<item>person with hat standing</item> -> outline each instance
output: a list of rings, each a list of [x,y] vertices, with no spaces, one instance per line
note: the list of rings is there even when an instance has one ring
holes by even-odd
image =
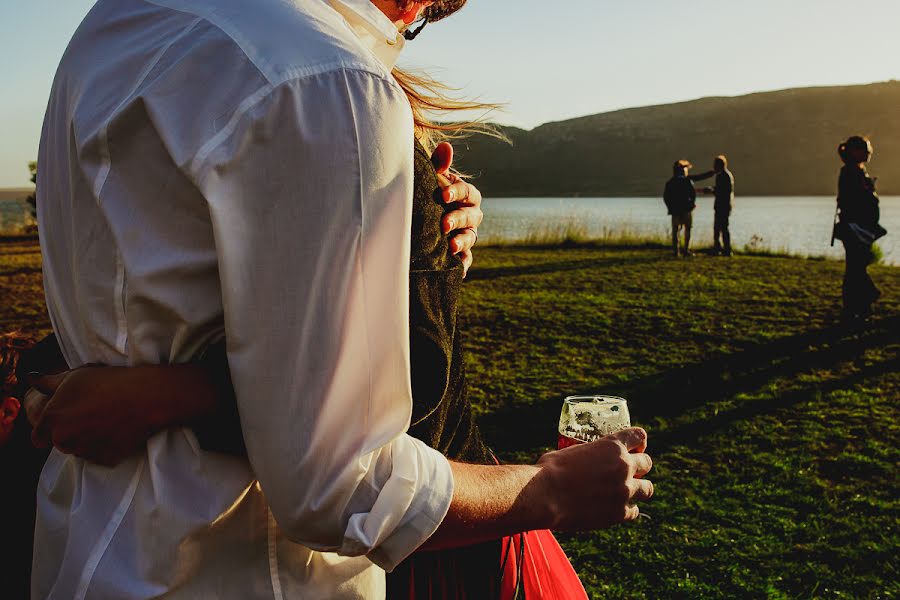
[[[682,159],[675,162],[673,166],[673,177],[668,180],[666,184],[663,198],[672,222],[672,239],[673,253],[677,258],[680,254],[679,243],[679,231],[684,228],[684,236],[683,255],[692,256],[690,246],[692,223],[692,213],[696,205],[696,192],[692,180],[688,174],[693,165],[689,161]]]

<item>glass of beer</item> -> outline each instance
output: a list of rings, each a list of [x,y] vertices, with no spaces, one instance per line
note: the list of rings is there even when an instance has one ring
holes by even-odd
[[[619,397],[600,395],[592,396],[572,396],[565,398],[562,408],[558,429],[558,445],[559,449],[582,443],[591,442],[631,426],[629,413],[626,400]]]

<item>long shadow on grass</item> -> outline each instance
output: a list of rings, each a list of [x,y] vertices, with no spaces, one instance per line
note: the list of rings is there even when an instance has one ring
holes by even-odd
[[[678,415],[685,411],[712,401],[754,391],[773,379],[791,378],[799,374],[816,370],[828,370],[842,363],[861,360],[867,350],[900,343],[900,316],[891,316],[858,328],[836,325],[749,346],[735,353],[714,355],[703,361],[625,383],[615,391],[630,398],[639,420]]]
[[[717,430],[732,423],[751,418],[769,412],[785,408],[809,399],[817,394],[827,394],[834,391],[851,388],[869,379],[900,370],[900,356],[895,356],[891,359],[866,366],[847,376],[809,384],[795,389],[791,389],[767,399],[747,401],[731,409],[719,412],[715,416],[675,427],[668,431],[661,432],[654,436],[654,447],[665,448],[697,440],[700,436]]]
[[[494,280],[502,278],[526,275],[544,274],[556,272],[562,272],[617,265],[659,262],[662,256],[645,257],[587,259],[529,264],[505,267],[481,268],[474,269],[468,273],[466,281],[489,280]]]
[[[789,380],[802,373],[830,370],[849,362],[860,361],[867,350],[900,344],[900,315],[876,320],[864,328],[853,329],[838,325],[748,346],[739,352],[718,354],[698,363],[679,367],[646,377],[615,385],[603,391],[628,398],[634,422],[647,423],[658,417],[672,417],[714,401],[730,398],[742,393],[755,393],[775,379]],[[748,402],[718,414],[713,418],[654,435],[654,445],[675,443],[730,422],[794,403],[818,391],[824,393],[847,387],[863,379],[895,370],[900,366],[900,359],[895,348],[887,357],[873,365],[858,364],[856,372],[851,376],[830,378],[788,391],[771,400]],[[554,397],[526,406],[510,406],[479,418],[488,440],[500,451],[526,451],[555,443],[553,429],[559,415],[559,398]]]
[[[0,242],[0,255],[4,256],[23,255],[40,255],[40,248],[36,245],[24,245],[12,248],[6,246],[9,245]]]
[[[40,274],[42,271],[41,267],[27,267],[18,267],[7,270],[9,271],[4,271],[0,270],[0,276],[7,277],[11,277],[19,275],[27,275]]]

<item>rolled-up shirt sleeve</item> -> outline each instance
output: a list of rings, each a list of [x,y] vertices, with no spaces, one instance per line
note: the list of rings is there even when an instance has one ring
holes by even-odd
[[[408,283],[412,184],[412,118],[402,91],[384,76],[343,67],[267,85],[248,99],[193,164],[194,177],[208,201],[215,235],[222,288],[229,362],[248,455],[278,525],[290,539],[314,549],[367,557],[389,571],[433,533],[448,510],[454,486],[447,458],[407,434],[412,403],[409,367]]]

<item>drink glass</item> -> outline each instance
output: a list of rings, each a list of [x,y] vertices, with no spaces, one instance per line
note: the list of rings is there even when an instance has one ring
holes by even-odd
[[[631,426],[629,413],[626,400],[619,397],[600,395],[592,396],[572,396],[565,398],[562,408],[558,429],[558,448],[562,449],[577,444],[591,442]]]

